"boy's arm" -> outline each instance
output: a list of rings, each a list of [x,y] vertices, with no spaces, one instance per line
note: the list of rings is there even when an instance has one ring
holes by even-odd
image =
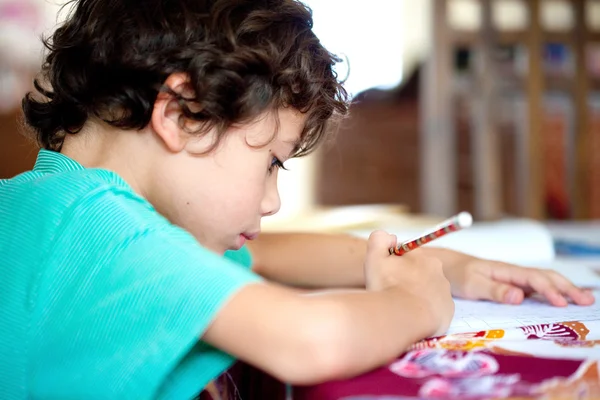
[[[307,288],[361,288],[365,286],[364,265],[367,246],[367,241],[353,236],[340,234],[296,233],[263,233],[255,240],[248,243],[248,247],[252,255],[254,271],[272,281],[291,286]]]
[[[311,295],[302,295],[293,290],[267,283],[247,285],[227,303],[202,337],[204,341],[255,366],[280,380],[291,384],[302,385],[316,384],[325,381],[348,378],[368,371],[391,361],[402,353],[413,343],[435,333],[435,317],[423,301],[410,293],[399,288],[392,288],[378,292],[362,291],[341,291],[327,292]]]
[[[249,242],[248,246],[253,258],[253,270],[257,273],[272,281],[291,286],[307,288],[362,288],[365,284],[364,264],[367,247],[367,240],[346,234],[290,233],[263,233],[256,240]],[[466,263],[471,257],[452,251],[430,247],[422,249],[429,255],[441,259],[444,266],[449,268]]]
[[[449,284],[442,272],[439,260],[423,256],[419,250],[403,257],[389,257],[384,251],[396,243],[395,238],[384,232],[375,232],[370,237],[366,260],[367,290],[340,290],[306,294],[270,283],[251,283],[243,287],[222,305],[202,337],[204,341],[257,367],[286,382],[294,384],[313,384],[324,381],[347,378],[362,373],[391,361],[400,355],[414,342],[425,337],[445,332],[451,321],[454,311]]]

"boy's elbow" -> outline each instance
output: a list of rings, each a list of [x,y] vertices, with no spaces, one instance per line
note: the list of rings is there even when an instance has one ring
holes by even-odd
[[[281,374],[276,378],[293,385],[312,385],[333,380],[342,379],[348,376],[347,369],[347,365],[344,364],[343,359],[338,352],[319,344],[315,344],[312,349],[299,357],[294,365],[289,365],[290,361],[285,362],[286,365],[280,370]]]
[[[344,316],[334,311],[334,315],[326,313],[301,333],[303,346],[299,346],[295,355],[282,356],[280,368],[275,368],[278,372],[276,377],[285,382],[295,385],[312,385],[328,381],[342,379],[350,377],[362,369],[360,365],[356,365],[360,358],[353,355],[351,344],[346,340],[349,326],[346,326]]]

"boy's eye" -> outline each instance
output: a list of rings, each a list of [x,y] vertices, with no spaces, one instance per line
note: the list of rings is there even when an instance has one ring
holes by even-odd
[[[275,170],[278,169],[282,169],[286,170],[285,166],[283,164],[277,157],[273,157],[269,169],[269,173],[271,173]]]

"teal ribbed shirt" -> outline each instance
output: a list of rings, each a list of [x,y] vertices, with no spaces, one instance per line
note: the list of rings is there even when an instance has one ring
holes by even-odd
[[[224,303],[241,287],[261,279],[249,270],[250,258],[246,248],[223,257],[202,248],[188,232],[168,222],[145,200],[133,192],[130,186],[115,173],[100,169],[87,169],[60,153],[41,150],[33,170],[0,182],[0,399],[190,399],[232,364],[232,357],[198,340]]]

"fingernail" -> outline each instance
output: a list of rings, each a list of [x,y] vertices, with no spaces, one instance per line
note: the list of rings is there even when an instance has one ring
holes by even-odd
[[[508,303],[512,304],[516,303],[519,299],[519,292],[515,289],[509,289],[505,295],[505,302]]]
[[[559,306],[564,306],[568,305],[568,301],[565,298],[565,297],[559,294],[557,294],[556,293],[555,298]]]

